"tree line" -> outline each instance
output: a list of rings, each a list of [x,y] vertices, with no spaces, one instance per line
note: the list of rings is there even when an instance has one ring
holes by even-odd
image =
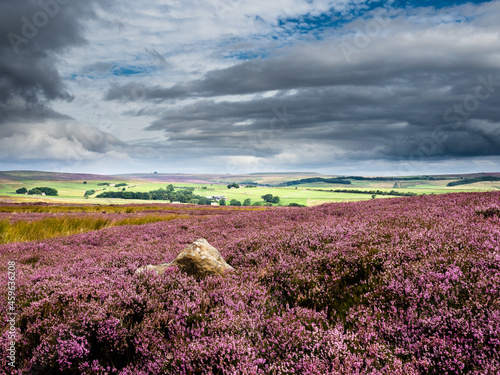
[[[40,195],[43,193],[48,196],[58,196],[58,192],[56,189],[48,187],[38,187],[29,190],[24,187],[21,188],[16,190],[16,194]]]
[[[193,193],[194,189],[192,187],[179,190],[175,190],[173,185],[169,184],[165,189],[161,188],[157,190],[153,190],[148,192],[116,191],[112,191],[104,192],[96,196],[96,198],[115,198],[126,199],[149,200],[167,200],[172,202],[188,203],[202,205],[211,205],[212,200],[203,196],[196,195]]]
[[[492,176],[481,176],[483,177],[470,178],[466,178],[448,183],[447,186],[449,187],[462,185],[476,183],[476,182],[493,181],[500,181],[500,177]]]
[[[346,184],[351,184],[351,181],[347,180],[344,178],[325,178],[315,177],[313,178],[307,178],[298,180],[288,181],[280,184],[277,186],[288,186],[304,184],[310,183],[321,182],[329,183]]]
[[[374,177],[352,176],[344,176],[342,177],[325,178],[319,177],[314,177],[297,180],[289,181],[280,184],[277,186],[288,186],[311,183],[320,182],[342,184],[351,184],[350,180],[365,181],[400,181],[423,180],[445,180],[449,178],[443,177],[428,176],[400,177]]]
[[[401,196],[415,196],[419,195],[417,193],[409,192],[398,192],[394,190],[392,190],[389,192],[378,190],[367,190],[345,189],[340,189],[332,190],[334,189],[330,190],[315,190],[318,191],[328,192],[345,193],[363,194],[380,195]]]

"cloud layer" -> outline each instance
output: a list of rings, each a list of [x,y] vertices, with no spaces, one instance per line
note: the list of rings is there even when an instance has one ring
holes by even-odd
[[[438,2],[387,2],[383,8],[364,1],[311,1],[285,0],[274,2],[182,2],[157,0],[146,5],[133,2],[108,3],[106,7],[74,1],[60,6],[43,29],[16,50],[8,37],[0,41],[0,99],[1,159],[16,158],[12,144],[52,161],[76,149],[82,161],[101,157],[133,160],[132,167],[177,171],[183,170],[240,173],[262,170],[315,170],[332,173],[430,173],[497,169],[500,152],[500,28],[497,21],[500,14],[500,1],[442,3]],[[23,35],[23,25],[40,11],[38,3],[25,0],[2,2],[1,33]],[[99,134],[99,143],[84,138],[85,133]],[[51,152],[41,151],[50,144]]]

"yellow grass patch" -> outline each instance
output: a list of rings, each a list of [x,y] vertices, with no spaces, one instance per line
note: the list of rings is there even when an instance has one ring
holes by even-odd
[[[152,215],[137,216],[123,219],[118,219],[100,217],[93,215],[82,217],[76,217],[68,215],[55,218],[49,218],[33,221],[19,221],[12,223],[8,220],[4,220],[0,221],[0,243],[24,242],[29,241],[38,241],[55,237],[67,236],[76,234],[110,227],[128,225],[140,225],[155,222],[189,218],[189,215],[175,214],[154,214]]]

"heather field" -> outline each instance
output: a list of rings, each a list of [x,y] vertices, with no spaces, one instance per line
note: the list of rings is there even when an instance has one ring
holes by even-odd
[[[196,208],[170,212],[176,219],[141,225],[124,225],[36,242],[19,242],[0,245],[1,289],[8,294],[7,267],[15,262],[15,320],[16,348],[15,369],[9,366],[8,339],[11,325],[6,318],[1,321],[0,369],[7,374],[387,374],[498,374],[500,370],[500,192],[485,192],[383,199],[300,208],[277,207],[265,210],[214,210],[195,215]],[[186,245],[201,237],[217,248],[235,271],[199,280],[171,269],[159,277],[153,273],[133,274],[139,266],[171,261]],[[4,220],[13,223],[12,216],[35,214],[4,209]],[[118,215],[139,215],[146,210],[124,208]],[[1,314],[7,317],[9,305],[1,303]],[[45,210],[41,215],[69,214]],[[87,216],[108,213],[87,212]]]

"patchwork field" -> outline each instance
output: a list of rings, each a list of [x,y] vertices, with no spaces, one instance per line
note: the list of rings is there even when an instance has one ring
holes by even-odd
[[[280,197],[279,205],[286,206],[292,203],[310,206],[331,202],[372,200],[371,190],[379,190],[385,193],[394,192],[398,194],[410,193],[419,195],[424,194],[440,194],[452,192],[500,191],[500,181],[478,182],[471,184],[448,187],[449,182],[456,181],[464,176],[449,176],[429,181],[423,181],[417,178],[404,180],[404,188],[396,187],[397,179],[384,181],[350,179],[350,185],[335,183],[316,182],[284,187],[277,185],[290,181],[321,176],[316,174],[263,174],[239,176],[219,175],[165,175],[157,174],[139,175],[105,176],[73,174],[59,174],[44,172],[0,172],[0,200],[11,202],[45,202],[107,204],[121,204],[144,203],[144,200],[126,200],[115,198],[95,198],[99,194],[105,192],[119,192],[123,190],[131,192],[147,192],[164,188],[171,183],[177,189],[193,188],[196,195],[204,196],[225,195],[227,202],[234,199],[243,203],[245,199],[250,199],[251,204],[258,202],[264,203],[261,195],[270,194]],[[58,189],[58,197],[16,194],[16,190],[23,187],[29,190],[42,186]],[[103,183],[117,184],[126,182],[127,186],[118,188],[99,185]],[[228,189],[227,184],[239,183],[241,187]],[[85,198],[84,193],[93,189],[96,193]],[[334,192],[339,189],[346,190],[357,190],[357,192]],[[375,198],[386,198],[391,196],[376,194]],[[256,187],[245,187],[253,183]],[[362,190],[369,193],[361,194]]]
[[[500,370],[500,192],[423,196],[329,204],[305,208],[266,207],[250,208],[207,207],[184,205],[140,205],[120,206],[7,204],[1,207],[4,228],[18,223],[47,225],[46,219],[66,217],[111,220],[102,229],[71,235],[60,233],[53,238],[34,242],[14,242],[0,245],[0,288],[9,290],[7,274],[14,275],[14,300],[0,305],[3,316],[15,310],[15,319],[0,321],[0,367],[4,373],[69,374],[399,374],[497,374]],[[171,261],[186,245],[201,237],[217,248],[234,270],[221,276],[198,278],[186,275],[174,267],[163,274],[134,274],[137,267]],[[112,226],[127,217],[134,225],[150,215],[169,215],[165,220],[138,225]],[[15,338],[15,372],[8,364],[9,339]]]

